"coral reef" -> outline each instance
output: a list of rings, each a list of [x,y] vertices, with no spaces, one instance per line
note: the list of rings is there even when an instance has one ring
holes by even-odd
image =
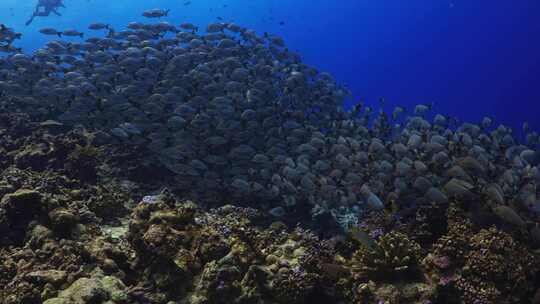
[[[243,303],[253,301],[272,300],[281,303],[303,303],[317,292],[316,288],[322,286],[325,276],[320,267],[323,263],[332,261],[332,248],[309,232],[298,229],[288,234],[284,231],[257,229],[256,225],[261,216],[255,210],[226,206],[214,210],[209,213],[201,213],[192,202],[176,204],[159,201],[149,204],[141,203],[135,209],[127,238],[135,250],[137,255],[134,266],[141,273],[152,275],[144,279],[152,282],[156,292],[165,293],[172,298],[180,298],[189,295],[191,303]]]
[[[204,304],[247,303],[419,303],[529,303],[538,298],[540,265],[535,240],[537,225],[519,211],[511,212],[500,203],[491,206],[490,198],[483,204],[471,205],[471,198],[453,198],[443,203],[425,203],[416,208],[396,208],[390,203],[380,210],[362,212],[346,208],[335,217],[344,219],[349,232],[328,237],[328,232],[305,228],[314,226],[304,222],[293,225],[279,212],[272,213],[246,206],[224,205],[209,210],[204,204],[189,200],[159,184],[142,184],[136,179],[129,181],[116,164],[128,154],[117,146],[96,143],[96,134],[83,129],[51,130],[51,121],[44,125],[33,122],[24,114],[0,115],[0,171],[0,304],[117,304],[146,303],[153,304],[192,303]],[[259,207],[266,202],[256,201],[249,205]],[[335,215],[325,211],[329,220]]]
[[[353,262],[355,266],[358,265],[358,271],[368,277],[384,279],[396,279],[408,275],[413,275],[418,273],[419,261],[421,260],[422,254],[420,246],[405,235],[398,232],[390,232],[379,239],[373,248],[363,246],[353,254]]]
[[[429,282],[439,286],[444,291],[459,299],[460,303],[522,303],[530,299],[538,287],[534,283],[538,276],[540,265],[538,261],[538,254],[523,244],[519,244],[511,235],[494,227],[475,231],[474,225],[459,212],[455,207],[450,207],[448,214],[448,221],[449,231],[434,244],[432,250],[423,262],[425,275]]]
[[[127,291],[126,287],[121,280],[112,276],[95,275],[89,278],[81,278],[72,283],[69,287],[59,293],[57,297],[51,298],[45,301],[44,304],[78,304],[76,303],[117,304],[128,303]]]

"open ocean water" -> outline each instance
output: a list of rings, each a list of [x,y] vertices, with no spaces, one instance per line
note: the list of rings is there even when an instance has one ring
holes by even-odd
[[[354,93],[348,104],[361,100],[377,108],[379,98],[384,97],[389,111],[395,104],[410,108],[419,103],[434,103],[436,113],[454,116],[462,121],[478,122],[485,116],[491,116],[498,122],[508,124],[518,131],[525,120],[535,129],[540,129],[540,42],[537,38],[540,33],[540,3],[534,0],[508,1],[413,0],[409,1],[386,0],[382,1],[354,0],[300,0],[290,1],[268,0],[194,0],[190,1],[158,0],[140,1],[64,0],[66,8],[60,9],[61,17],[52,15],[46,18],[37,18],[28,28],[24,25],[37,1],[3,0],[0,4],[0,20],[23,34],[23,39],[16,44],[29,53],[52,38],[37,33],[40,28],[51,27],[60,30],[70,28],[86,31],[87,25],[93,22],[103,22],[119,29],[129,22],[142,20],[141,11],[153,8],[171,9],[170,15],[161,19],[172,23],[191,22],[202,27],[219,17],[253,29],[260,33],[268,32],[282,36],[290,49],[300,54],[305,62],[331,74]]]

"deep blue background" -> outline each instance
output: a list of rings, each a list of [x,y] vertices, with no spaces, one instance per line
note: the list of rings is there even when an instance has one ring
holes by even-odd
[[[307,63],[329,72],[339,81],[351,89],[356,100],[362,99],[376,106],[379,97],[385,97],[388,109],[399,104],[411,109],[417,103],[434,103],[437,112],[458,117],[462,120],[476,122],[486,115],[493,116],[497,121],[520,129],[522,121],[529,121],[536,129],[540,128],[540,1],[524,0],[515,1],[453,0],[199,0],[191,0],[191,6],[182,5],[187,1],[167,0],[64,0],[67,8],[62,10],[63,16],[37,19],[30,27],[24,27],[24,22],[30,14],[36,1],[2,0],[0,4],[0,21],[24,33],[24,39],[17,44],[28,51],[37,48],[51,38],[36,33],[42,27],[55,27],[60,30],[70,28],[84,30],[91,21],[107,22],[119,28],[131,21],[144,20],[140,15],[143,10],[158,7],[172,9],[170,16],[164,19],[175,24],[186,21],[194,22],[202,26],[219,16],[262,32],[276,33],[284,37],[290,49],[299,52]]]

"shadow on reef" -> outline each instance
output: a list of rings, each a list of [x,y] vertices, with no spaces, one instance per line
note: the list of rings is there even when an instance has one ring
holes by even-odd
[[[192,202],[179,199],[169,191],[143,197],[136,206],[131,203],[131,198],[143,196],[137,190],[145,187],[122,182],[110,164],[116,162],[118,147],[93,145],[93,133],[80,129],[52,132],[41,124],[31,122],[23,115],[4,116],[0,128],[2,146],[0,188],[0,302],[7,304],[117,304],[140,303],[160,304],[185,303],[215,304],[238,303],[449,303],[538,303],[539,258],[529,234],[523,231],[484,226],[485,222],[476,218],[468,200],[452,200],[447,204],[423,205],[398,220],[392,213],[375,212],[363,222],[360,229],[352,229],[348,234],[324,239],[300,226],[292,227],[256,209],[229,205],[207,210]],[[74,171],[75,166],[93,174]]]

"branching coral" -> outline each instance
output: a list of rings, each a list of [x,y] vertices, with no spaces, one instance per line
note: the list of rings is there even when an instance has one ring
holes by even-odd
[[[536,257],[531,250],[516,242],[511,235],[493,227],[475,232],[472,223],[453,206],[448,211],[449,231],[435,243],[431,252],[423,261],[424,271],[427,278],[442,289],[453,289],[457,296],[465,303],[521,303],[531,296],[535,288],[533,282],[540,268]]]
[[[462,273],[462,277],[458,282],[458,286],[467,288],[464,293],[465,301],[471,301],[473,297],[480,297],[474,293],[470,294],[471,288],[481,295],[486,284],[493,290],[492,294],[498,294],[497,302],[516,303],[522,303],[526,297],[533,293],[535,287],[532,283],[539,269],[538,257],[529,252],[526,248],[514,241],[510,235],[494,228],[491,228],[486,230],[482,230],[471,238],[471,251],[466,254],[466,261]]]
[[[417,243],[409,239],[406,235],[396,232],[392,232],[383,236],[376,242],[376,246],[372,249],[367,247],[362,247],[353,254],[353,264],[361,274],[364,274],[371,278],[383,280],[389,280],[398,278],[408,274],[415,274],[418,270],[419,261],[421,258],[421,248]]]

